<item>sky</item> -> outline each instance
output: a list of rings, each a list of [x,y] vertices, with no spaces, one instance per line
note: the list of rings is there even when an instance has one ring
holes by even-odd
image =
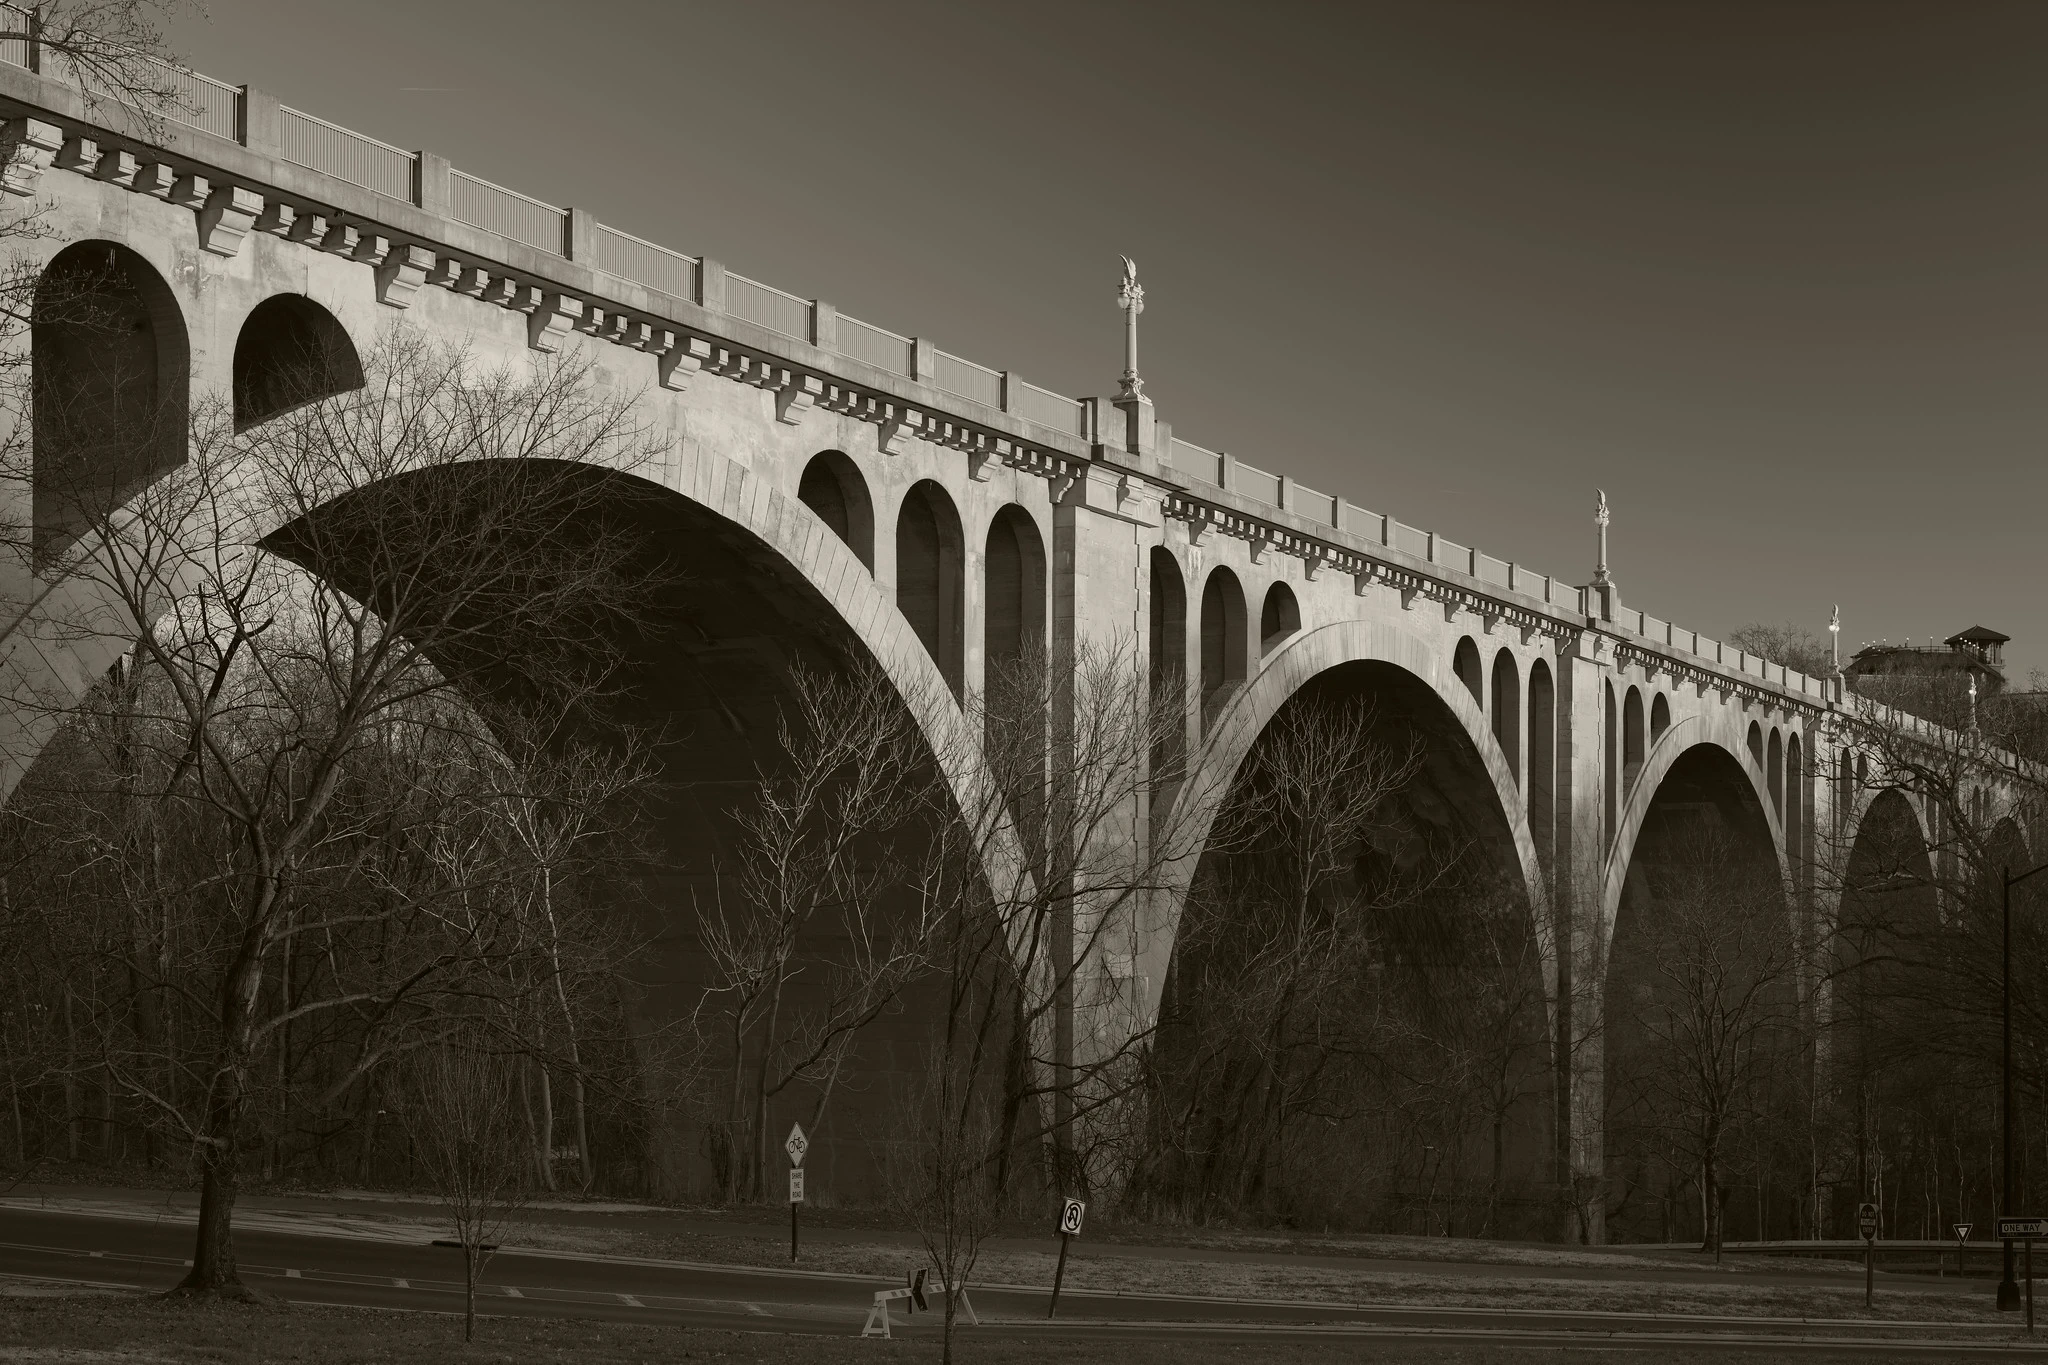
[[[447,154],[459,168],[609,223],[1069,395],[1112,394],[1122,363],[1118,254],[1135,257],[1146,292],[1140,355],[1148,393],[1179,436],[1561,579],[1591,576],[1595,487],[1611,502],[1610,561],[1625,604],[1717,637],[1749,621],[1790,622],[1821,632],[1839,601],[1844,655],[1868,639],[1929,641],[1980,622],[2010,634],[2013,672],[2048,669],[2048,596],[2042,582],[2048,455],[2048,5],[2033,3],[1343,3],[785,3],[485,0],[218,0],[173,24],[173,48],[199,70],[397,145]]]

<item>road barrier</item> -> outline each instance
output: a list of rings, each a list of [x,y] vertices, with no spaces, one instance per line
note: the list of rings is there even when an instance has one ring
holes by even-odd
[[[919,1269],[910,1279],[906,1287],[876,1292],[871,1309],[861,1334],[863,1338],[875,1337],[892,1338],[890,1304],[905,1301],[907,1313],[929,1309],[927,1293],[946,1293],[965,1313],[968,1323],[979,1326],[979,1321],[964,1283],[927,1288],[927,1270]]]

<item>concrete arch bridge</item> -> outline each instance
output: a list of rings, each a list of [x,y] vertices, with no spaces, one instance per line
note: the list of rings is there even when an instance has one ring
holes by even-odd
[[[360,359],[383,328],[403,325],[504,361],[582,347],[674,436],[656,478],[698,581],[719,586],[693,606],[704,645],[673,665],[675,713],[771,707],[791,640],[863,650],[930,706],[926,726],[953,725],[995,661],[1038,646],[1063,659],[1092,644],[1134,651],[1179,719],[1183,779],[1134,804],[1136,838],[1167,820],[1203,827],[1259,733],[1290,699],[1321,678],[1376,697],[1427,736],[1434,779],[1536,917],[1556,1067],[1553,1144],[1559,1179],[1598,1189],[1603,1141],[1598,1029],[1608,945],[1646,834],[1668,807],[1711,804],[1776,867],[1802,913],[1828,915],[1826,868],[1874,803],[1839,682],[1809,677],[1623,605],[1604,572],[1581,584],[1537,573],[1178,438],[1134,383],[1115,396],[1072,399],[766,285],[460,172],[439,156],[393,148],[287,107],[266,92],[191,76],[192,102],[146,141],[59,78],[0,61],[9,203],[47,205],[49,234],[18,244],[51,279],[85,256],[119,277],[134,321],[121,340],[163,406],[228,395],[242,424],[278,411],[279,355],[319,353],[335,390],[361,382]],[[14,575],[0,627],[0,791],[11,791],[56,727],[65,698],[80,695],[130,643],[77,630],[94,609],[75,583]],[[1156,1015],[1168,976],[1190,864],[1083,965],[1140,1027]],[[2027,795],[2011,768],[1985,765],[1983,811],[2018,811]],[[63,535],[65,507],[38,479],[27,514],[40,535]],[[753,752],[738,739],[699,752],[706,773],[745,775]],[[37,368],[82,363],[62,336],[23,336]]]

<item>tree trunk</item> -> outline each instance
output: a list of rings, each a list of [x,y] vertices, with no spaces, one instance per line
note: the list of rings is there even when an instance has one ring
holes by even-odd
[[[463,1240],[465,1296],[465,1318],[464,1339],[466,1343],[473,1341],[475,1322],[475,1302],[477,1278],[476,1265],[476,1252],[469,1237],[465,1236]]]
[[[240,1282],[233,1241],[232,1214],[238,1190],[239,1130],[245,1093],[238,1065],[230,1064],[222,1066],[209,1104],[206,1141],[203,1150],[201,1196],[192,1268],[173,1293],[247,1300],[257,1297]]]
[[[536,1130],[536,1149],[542,1187],[551,1193],[556,1189],[553,1167],[553,1147],[554,1113],[551,1079],[544,1063],[536,1060],[533,1067],[538,1078],[539,1108]]]
[[[223,976],[220,998],[222,1030],[217,1063],[208,1097],[202,1156],[202,1191],[192,1268],[174,1293],[247,1300],[257,1297],[240,1282],[232,1238],[232,1215],[238,1189],[241,1130],[245,1114],[252,1045],[251,1018],[262,981],[261,936],[253,929],[246,934],[241,952]],[[268,893],[259,892],[259,906],[268,905]],[[261,923],[261,910],[250,919]]]

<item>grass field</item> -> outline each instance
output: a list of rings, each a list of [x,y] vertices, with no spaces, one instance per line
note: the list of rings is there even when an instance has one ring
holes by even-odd
[[[937,1362],[936,1338],[876,1341],[525,1319],[482,1319],[475,1344],[463,1345],[459,1318],[434,1314],[264,1304],[244,1306],[178,1303],[149,1298],[103,1295],[0,1300],[0,1362],[67,1365],[253,1365],[257,1362],[292,1362],[298,1365],[354,1365],[358,1362],[501,1362],[505,1365],[620,1365],[679,1361],[759,1362],[763,1365],[884,1365],[891,1362]],[[1250,1344],[1206,1343],[1175,1338],[1157,1341],[1009,1341],[963,1328],[956,1359],[999,1365],[1213,1365],[1273,1362],[1277,1365],[1316,1365],[1363,1360],[1458,1365],[1556,1365],[1557,1349],[1414,1346],[1357,1342],[1305,1342],[1278,1337]],[[1734,1360],[1771,1365],[1811,1356],[1659,1349],[1600,1349],[1594,1358],[1623,1365],[1703,1365]]]

